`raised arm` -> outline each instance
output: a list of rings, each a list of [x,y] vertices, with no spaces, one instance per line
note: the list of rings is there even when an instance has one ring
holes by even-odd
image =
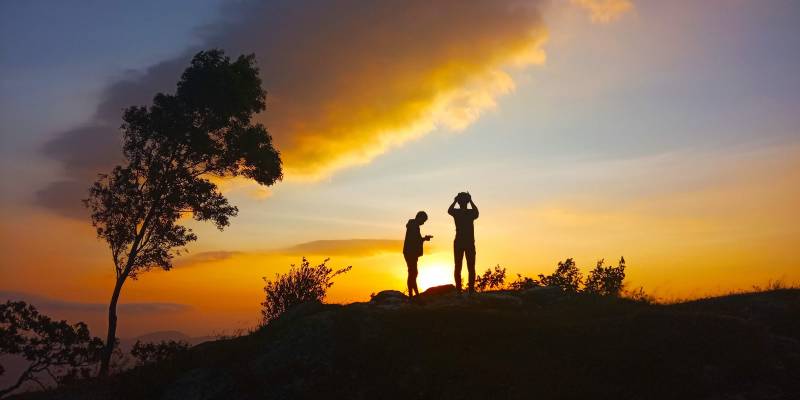
[[[474,211],[474,217],[476,220],[479,216],[479,211],[476,205],[472,200],[470,197],[469,203]]]
[[[455,198],[452,203],[447,210],[448,214],[452,216],[454,213],[455,207],[457,203]]]

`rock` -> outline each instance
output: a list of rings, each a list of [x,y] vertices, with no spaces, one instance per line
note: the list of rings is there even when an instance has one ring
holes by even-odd
[[[408,302],[408,297],[400,291],[394,290],[384,290],[375,295],[370,301],[370,304],[375,305],[381,308],[390,309],[396,309],[405,306]]]
[[[371,298],[370,302],[376,303],[391,302],[401,301],[405,301],[409,298],[405,294],[399,291],[395,290],[383,290]]]
[[[447,285],[443,285],[431,287],[425,290],[421,295],[424,296],[434,296],[446,294],[455,293],[456,289],[454,285],[449,284]]]
[[[559,287],[552,286],[542,286],[523,290],[520,295],[524,302],[542,305],[555,303],[563,299],[565,296]]]

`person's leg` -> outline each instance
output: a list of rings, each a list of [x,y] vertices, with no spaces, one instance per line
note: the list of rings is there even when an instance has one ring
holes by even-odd
[[[476,252],[474,244],[465,248],[465,253],[467,262],[468,276],[468,290],[470,293],[474,292],[475,280],[475,270]]]
[[[415,296],[419,296],[419,292],[417,284],[418,268],[418,258],[414,258],[413,263],[413,267],[410,271],[410,285],[409,294],[413,290]]]
[[[407,265],[408,274],[407,281],[408,293],[409,297],[413,296],[413,290],[416,285],[417,268],[416,267],[417,260],[415,257],[404,255],[405,260]]]
[[[462,264],[464,253],[463,245],[462,247],[459,243],[454,243],[454,276],[455,286],[458,292],[461,292],[462,288],[462,282],[461,278]]]

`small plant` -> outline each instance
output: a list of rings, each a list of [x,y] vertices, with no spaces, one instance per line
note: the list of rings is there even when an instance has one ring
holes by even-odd
[[[569,293],[578,293],[582,280],[582,274],[581,274],[572,258],[569,258],[564,261],[558,263],[556,270],[553,274],[546,276],[539,273],[539,281],[541,285],[558,287],[563,291]]]
[[[623,282],[625,278],[625,262],[624,257],[621,257],[618,266],[612,266],[604,267],[604,259],[598,260],[596,267],[588,274],[583,292],[597,295],[606,296],[619,296],[623,288]]]
[[[541,286],[539,281],[529,277],[521,275],[522,274],[517,274],[517,279],[509,284],[507,289],[514,290],[524,290],[533,288]]]
[[[475,287],[476,291],[481,292],[492,289],[501,289],[504,287],[506,274],[506,269],[498,264],[494,268],[494,270],[488,269],[481,275],[477,276],[475,282]]]
[[[34,382],[44,389],[46,385],[40,380],[40,374],[46,374],[58,384],[89,376],[92,366],[99,361],[103,344],[101,339],[91,336],[86,323],[80,322],[70,326],[66,321],[55,321],[46,315],[40,314],[36,308],[22,301],[9,301],[0,305],[0,354],[19,355],[30,363],[13,384],[0,390],[0,398],[10,394],[27,382]]]
[[[277,318],[291,307],[309,301],[323,301],[329,288],[333,285],[332,279],[338,275],[348,272],[353,266],[349,266],[335,271],[326,265],[329,259],[325,259],[322,263],[313,267],[307,259],[303,256],[300,266],[292,264],[287,274],[276,274],[274,280],[268,280],[265,276],[263,279],[265,283],[264,291],[266,296],[265,300],[261,305],[263,306],[262,313],[263,324],[266,325]]]
[[[178,355],[188,350],[189,344],[184,341],[177,341],[171,340],[167,341],[143,343],[137,340],[130,352],[132,356],[136,359],[138,365],[142,365],[160,362],[172,359]]]
[[[655,297],[651,295],[646,293],[642,287],[640,287],[634,290],[627,290],[622,293],[622,297],[636,302],[647,304],[655,304],[659,301]]]

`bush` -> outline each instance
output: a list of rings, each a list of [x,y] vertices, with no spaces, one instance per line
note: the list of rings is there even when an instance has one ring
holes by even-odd
[[[494,270],[488,269],[481,275],[477,276],[475,282],[475,291],[482,292],[491,289],[501,289],[504,287],[506,274],[506,269],[502,267],[499,264],[494,267]]]
[[[529,277],[521,275],[522,274],[517,274],[517,279],[508,285],[508,289],[513,290],[524,290],[540,286],[540,282],[539,281]]]
[[[264,276],[265,285],[264,290],[266,298],[262,305],[262,316],[264,325],[274,320],[291,307],[309,301],[323,301],[329,288],[333,285],[332,279],[338,275],[348,272],[352,266],[341,269],[335,271],[326,265],[329,259],[325,259],[322,263],[316,266],[311,266],[309,261],[304,256],[299,267],[292,264],[288,273],[284,274],[276,274],[274,280],[269,280]]]
[[[27,360],[28,366],[10,387],[0,388],[0,398],[14,392],[27,382],[34,382],[44,388],[45,386],[40,380],[42,374],[46,374],[58,384],[89,376],[92,366],[98,361],[103,344],[101,339],[91,336],[86,323],[80,322],[70,326],[66,321],[55,321],[46,315],[40,314],[36,308],[22,301],[9,301],[0,305],[0,354],[18,355]]]
[[[539,284],[546,286],[552,286],[559,287],[562,291],[570,293],[578,293],[582,280],[582,276],[575,263],[572,258],[569,258],[564,261],[558,263],[556,271],[552,274],[548,276],[539,274]]]
[[[599,260],[595,268],[588,275],[585,283],[584,292],[597,295],[608,296],[619,296],[622,290],[625,276],[625,262],[624,257],[621,257],[618,266],[613,266],[603,267],[604,260]]]
[[[142,365],[160,362],[172,359],[178,355],[188,350],[189,346],[188,342],[171,340],[167,341],[143,343],[137,340],[130,352],[132,356],[136,359],[138,365]]]

